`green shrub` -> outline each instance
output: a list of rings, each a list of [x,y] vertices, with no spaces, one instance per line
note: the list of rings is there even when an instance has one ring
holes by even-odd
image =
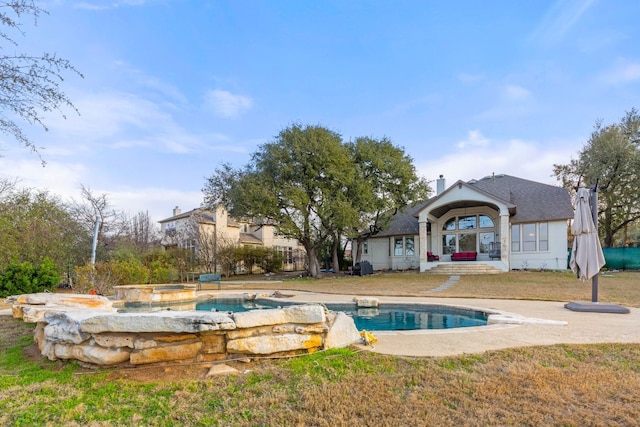
[[[8,265],[4,271],[0,272],[0,297],[23,294],[43,292],[45,290],[52,290],[62,280],[50,258],[45,258],[40,265],[36,266],[29,262],[15,262]]]

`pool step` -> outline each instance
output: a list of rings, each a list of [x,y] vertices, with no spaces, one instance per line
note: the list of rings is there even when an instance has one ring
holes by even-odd
[[[432,274],[457,275],[482,274],[499,274],[503,271],[492,266],[480,263],[466,263],[452,262],[450,263],[441,263],[426,272]]]

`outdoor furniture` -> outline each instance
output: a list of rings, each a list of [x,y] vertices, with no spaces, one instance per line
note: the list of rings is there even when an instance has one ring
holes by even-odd
[[[451,260],[454,261],[476,261],[477,257],[477,252],[473,251],[474,252],[468,251],[466,252],[456,252],[451,255]]]
[[[441,260],[439,259],[441,258],[437,255],[435,255],[431,252],[427,252],[427,254],[428,262],[437,261]]]
[[[501,251],[500,244],[496,242],[492,243],[491,243],[490,247],[489,256],[490,259],[500,259],[501,257]]]
[[[352,271],[352,275],[357,275],[362,276],[366,275],[373,274],[373,267],[367,260],[356,263],[353,267]]]
[[[197,290],[202,290],[202,284],[205,283],[217,283],[219,291],[221,288],[221,275],[219,274],[201,274],[198,279],[198,283]]]

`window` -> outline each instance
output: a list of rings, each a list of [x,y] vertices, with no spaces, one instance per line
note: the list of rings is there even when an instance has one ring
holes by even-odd
[[[466,251],[475,252],[477,245],[476,247],[477,233],[468,233],[466,234],[459,234],[458,239],[459,251],[466,252]]]
[[[461,230],[475,229],[477,226],[477,218],[474,214],[473,216],[463,216],[459,217],[458,224],[458,228]]]
[[[479,227],[482,228],[492,228],[495,226],[493,221],[489,216],[485,215],[479,215]]]
[[[495,241],[495,233],[493,232],[481,232],[480,234],[479,232],[480,242],[480,253],[484,253],[488,254],[490,251],[492,247],[492,245]]]
[[[549,230],[548,223],[528,223],[526,224],[522,224],[512,225],[511,230],[511,252],[524,252],[549,251]]]
[[[368,240],[365,240],[363,243],[363,248],[362,246],[363,254],[366,255],[368,254]]]
[[[394,239],[394,256],[402,256],[403,254],[403,238],[401,237],[397,237],[395,238]]]
[[[455,234],[447,234],[443,235],[443,245],[442,243],[443,250],[443,254],[450,254],[455,252],[456,251],[456,247],[457,235]]]
[[[512,225],[511,230],[511,251],[514,252],[520,252],[520,225]]]
[[[451,218],[444,224],[443,229],[443,230],[448,231],[457,229],[456,228],[456,218]]]
[[[549,249],[548,232],[548,224],[546,223],[541,223],[539,226],[539,251],[548,251]]]
[[[537,250],[537,241],[536,224],[522,224],[522,243],[523,241],[522,250],[525,252],[533,252]]]
[[[405,240],[405,252],[406,256],[414,256],[415,252],[414,237],[406,237]]]

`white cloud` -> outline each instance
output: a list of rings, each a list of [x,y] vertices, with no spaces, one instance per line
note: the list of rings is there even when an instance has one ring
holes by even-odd
[[[419,174],[430,180],[434,180],[442,173],[445,177],[449,186],[459,179],[465,181],[473,179],[480,179],[493,173],[498,174],[506,174],[535,181],[555,185],[559,184],[553,176],[553,164],[561,164],[568,163],[581,147],[582,141],[558,141],[554,143],[549,143],[546,148],[537,142],[512,139],[504,142],[494,141],[490,144],[472,146],[467,145],[444,157],[416,164]]]
[[[0,177],[12,179],[17,177],[20,181],[20,187],[34,188],[41,190],[46,190],[66,200],[79,194],[79,188],[81,183],[85,182],[88,173],[85,165],[78,163],[63,163],[52,161],[48,161],[44,167],[40,161],[36,156],[28,154],[29,157],[23,158],[16,158],[15,156],[0,158]]]
[[[458,80],[459,80],[463,83],[468,84],[472,84],[480,81],[484,79],[485,78],[481,75],[477,74],[473,74],[464,72],[460,72],[457,76]]]
[[[544,45],[548,45],[557,43],[562,40],[569,31],[580,19],[583,15],[596,0],[557,0],[547,12],[545,16],[536,29],[530,34],[529,39],[532,42]]]
[[[504,90],[504,95],[509,99],[515,100],[519,100],[527,98],[530,96],[530,92],[526,89],[520,86],[511,84],[506,86]]]
[[[99,188],[91,185],[92,171],[84,165],[79,163],[64,163],[52,161],[43,166],[35,156],[23,159],[18,159],[6,157],[0,158],[0,178],[19,179],[18,186],[22,188],[31,188],[48,191],[53,195],[59,196],[62,202],[81,199],[80,189],[81,185],[89,186],[94,194],[107,194],[113,209],[132,215],[142,212],[148,212],[154,222],[171,216],[171,209],[178,204],[183,210],[192,209],[200,206],[203,200],[203,195],[201,191],[187,191],[176,189],[152,187],[142,188],[118,186],[107,188]]]
[[[476,130],[472,130],[468,132],[467,139],[457,142],[456,146],[461,149],[468,147],[485,147],[489,145],[490,141],[482,135],[480,131]]]
[[[601,80],[608,84],[623,84],[635,81],[640,80],[640,63],[620,62],[601,75]]]
[[[227,118],[233,118],[238,116],[249,110],[254,103],[250,97],[242,95],[234,94],[228,91],[215,89],[210,91],[205,94],[205,105],[212,110],[215,115]]]

